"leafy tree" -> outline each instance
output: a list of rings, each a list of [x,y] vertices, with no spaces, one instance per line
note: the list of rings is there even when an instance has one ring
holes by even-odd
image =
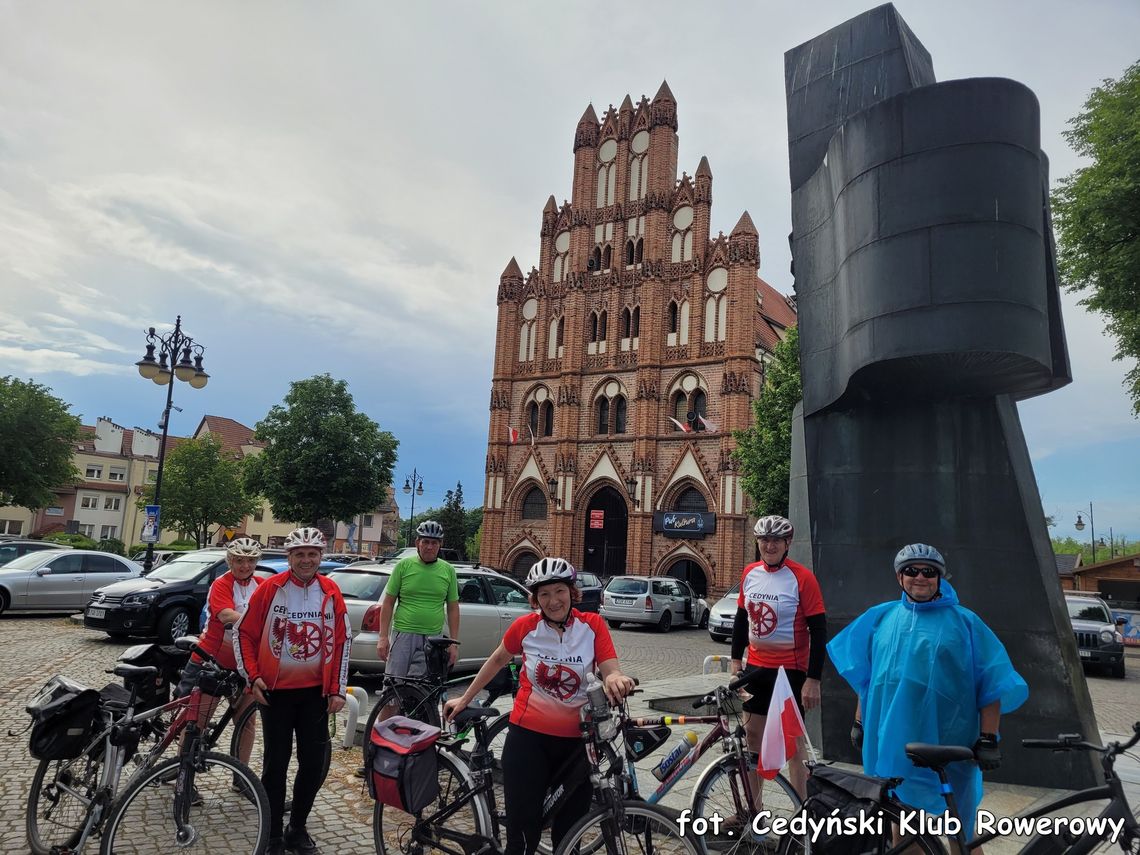
[[[207,434],[199,438],[182,441],[166,455],[160,503],[162,507],[161,522],[165,527],[192,535],[198,548],[209,542],[211,527],[237,528],[245,517],[256,509],[257,503],[245,488],[241,461],[225,451],[217,438]],[[147,485],[137,504],[140,509],[154,502],[154,485]]]
[[[125,556],[125,544],[120,540],[116,538],[106,538],[99,541],[96,547],[99,550],[121,556]]]
[[[471,536],[466,539],[465,546],[468,559],[474,561],[479,561],[481,549],[482,528],[481,523]]]
[[[463,507],[463,494],[461,482],[457,482],[455,490],[448,490],[445,495],[444,506],[436,520],[444,527],[443,547],[451,549],[455,549],[461,557],[465,557],[467,533],[466,528],[466,513]]]
[[[797,328],[792,327],[775,349],[773,359],[767,367],[765,383],[753,405],[754,425],[746,430],[733,432],[738,445],[732,454],[741,464],[741,486],[752,502],[757,515],[779,514],[787,516],[789,505],[789,488],[792,414],[794,407],[802,398]]]
[[[1115,551],[1117,556],[1125,554],[1125,543],[1117,543],[1114,550],[1108,543],[1097,542],[1094,556],[1092,544],[1087,541],[1079,541],[1070,536],[1065,538],[1051,537],[1052,547],[1055,554],[1081,554],[1083,566],[1110,559]]]
[[[1140,359],[1140,61],[1127,69],[1119,80],[1107,79],[1089,95],[1082,112],[1070,120],[1071,129],[1064,136],[1076,152],[1093,162],[1060,180],[1051,198],[1058,239],[1058,267],[1070,289],[1091,291],[1081,303],[1107,316],[1107,329],[1117,340],[1116,359]],[[1135,413],[1140,416],[1140,365],[1135,365],[1124,375]]]
[[[465,529],[469,536],[480,529],[482,525],[484,511],[482,507],[469,509],[466,513],[466,518]],[[467,552],[469,557],[475,557],[471,552]]]
[[[413,517],[407,520],[402,521],[401,528],[400,548],[408,547],[414,545],[415,535],[415,531],[419,524],[429,519],[434,519],[438,521],[443,513],[443,508],[430,508],[417,514]]]
[[[0,377],[0,506],[13,505],[36,509],[53,504],[55,500],[53,489],[77,481],[80,475],[72,461],[73,452],[80,435],[80,420],[69,413],[69,405],[53,395],[48,387],[8,376]]]
[[[68,545],[78,549],[94,550],[98,548],[98,542],[91,538],[81,534],[69,534],[58,530],[43,537],[43,541],[58,543]]]
[[[399,442],[365,414],[358,412],[345,382],[325,374],[292,383],[283,405],[275,405],[255,429],[255,437],[268,445],[261,454],[247,460],[247,486],[253,492],[268,499],[277,518],[302,521],[315,525],[318,520],[347,520],[371,511],[386,501]]]

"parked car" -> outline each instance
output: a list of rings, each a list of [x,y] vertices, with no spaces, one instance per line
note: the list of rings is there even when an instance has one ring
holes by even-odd
[[[1105,601],[1091,592],[1065,592],[1066,604],[1082,664],[1106,667],[1115,678],[1124,678],[1126,674],[1123,637]]]
[[[417,547],[411,546],[386,554],[381,558],[379,563],[390,564],[394,564],[403,558],[417,553]],[[455,549],[441,547],[438,557],[453,564],[461,561],[459,554]]]
[[[705,628],[709,619],[708,602],[697,596],[686,582],[671,577],[617,576],[610,579],[603,590],[599,614],[615,629],[626,622],[656,625],[659,631],[667,632],[677,623]]]
[[[60,544],[48,541],[13,538],[0,541],[0,566],[6,565],[12,560],[29,553],[47,550],[72,549],[70,545]]]
[[[456,669],[464,671],[477,670],[500,642],[504,633],[514,619],[531,611],[526,589],[515,581],[492,571],[471,566],[458,566],[457,571],[460,599],[461,641]],[[345,599],[353,635],[350,653],[350,669],[366,673],[381,673],[385,666],[376,653],[379,627],[380,607],[379,601],[390,576],[392,566],[387,564],[360,563],[332,571],[327,576],[339,586]]]
[[[736,612],[738,607],[739,583],[738,583],[711,607],[708,623],[708,630],[711,638],[716,641],[725,642],[731,641]]]
[[[585,612],[598,612],[600,607],[603,584],[602,580],[594,573],[578,571],[576,583],[583,597],[576,608]]]
[[[84,612],[84,625],[88,628],[103,631],[115,639],[129,636],[157,636],[161,643],[169,644],[196,626],[211,583],[227,569],[225,549],[212,548],[182,553],[146,576],[115,583],[95,590]]]
[[[280,573],[288,570],[288,560],[286,556],[277,557],[273,556],[267,557],[263,556],[258,562],[257,569],[269,571],[273,573]],[[344,565],[330,559],[323,557],[318,569],[318,573],[322,575],[328,575],[332,570],[342,568]]]
[[[142,567],[124,558],[106,552],[65,548],[29,552],[13,559],[0,568],[0,614],[8,609],[22,611],[73,611],[83,607],[95,589],[115,580],[130,580],[141,575]]]
[[[326,553],[323,557],[324,560],[334,562],[341,565],[346,565],[366,561],[372,561],[373,557],[371,555],[355,553]]]

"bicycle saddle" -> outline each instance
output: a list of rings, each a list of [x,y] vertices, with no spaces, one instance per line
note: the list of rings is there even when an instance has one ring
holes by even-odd
[[[180,651],[192,651],[195,646],[199,643],[199,636],[195,635],[186,635],[178,638],[174,640],[174,644]]]
[[[906,743],[905,748],[906,755],[918,768],[938,768],[957,761],[974,760],[974,754],[971,748],[959,746],[941,745],[921,743]]]
[[[437,635],[435,636],[428,636],[427,641],[438,647],[446,647],[453,644],[461,644],[461,642],[442,635]]]
[[[493,708],[479,706],[472,704],[457,714],[453,720],[456,727],[462,727],[481,718],[493,717],[499,715],[499,711]]]
[[[124,663],[120,663],[115,666],[113,670],[114,675],[125,679],[143,681],[148,679],[153,680],[158,676],[159,668],[152,666],[137,666]]]

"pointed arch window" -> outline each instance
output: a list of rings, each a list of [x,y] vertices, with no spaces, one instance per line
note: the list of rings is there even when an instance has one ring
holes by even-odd
[[[602,247],[599,245],[594,248],[591,258],[592,264],[592,270],[595,274],[602,270]]]
[[[548,401],[543,404],[542,411],[542,435],[548,437],[552,436],[554,431],[554,407],[552,402]]]
[[[614,398],[613,404],[614,412],[614,433],[618,434],[622,434],[626,433],[627,412],[627,403],[624,395],[619,395]]]
[[[640,334],[640,306],[634,306],[632,313],[631,336],[634,338],[638,338]]]
[[[694,210],[691,206],[685,205],[674,212],[672,220],[673,232],[671,248],[671,261],[676,262],[691,260],[693,255],[693,232]]]
[[[597,402],[596,419],[596,434],[605,434],[609,433],[610,402],[608,398],[604,397],[600,397]]]
[[[561,358],[564,354],[563,336],[564,324],[564,317],[560,315],[551,319],[548,331],[548,359]]]
[[[535,437],[539,436],[539,406],[537,402],[532,401],[527,408],[527,419],[531,437]]]
[[[668,333],[675,334],[678,332],[679,310],[678,304],[675,300],[671,300],[667,308],[666,330]]]
[[[685,300],[671,300],[667,308],[666,319],[666,344],[670,347],[688,344],[689,308],[689,302]]]
[[[616,187],[616,167],[617,141],[611,138],[603,141],[599,147],[598,152],[597,181],[596,207],[601,208],[614,204]]]
[[[640,310],[639,306],[628,306],[622,309],[621,317],[620,338],[620,350],[624,352],[635,351],[639,349],[639,340]]]
[[[683,425],[687,423],[688,401],[686,394],[682,391],[677,391],[673,397],[672,404],[673,418],[678,422]],[[673,424],[674,431],[679,431],[682,429]]]
[[[631,337],[632,321],[632,315],[628,306],[622,310],[621,317],[621,338],[625,339]]]
[[[626,241],[625,258],[626,266],[632,266],[635,264],[636,244],[634,240],[631,239]]]
[[[567,231],[562,231],[555,237],[554,246],[554,258],[552,270],[552,281],[557,283],[564,280],[568,272],[568,258],[570,247],[570,233]]]
[[[521,517],[525,520],[543,520],[547,519],[547,501],[546,496],[543,490],[537,487],[533,487],[526,495],[523,500]]]
[[[648,152],[650,137],[649,131],[642,130],[633,135],[630,141],[629,177],[628,199],[631,201],[644,198],[647,192],[648,176]]]
[[[708,513],[708,506],[704,496],[699,490],[693,487],[688,487],[678,495],[673,504],[673,509],[680,512],[699,513]]]
[[[707,416],[707,399],[706,394],[703,390],[699,388],[693,391],[691,398],[691,410],[698,416],[703,417]],[[694,425],[694,429],[699,430],[701,429],[699,421]]]
[[[628,411],[629,405],[625,390],[618,381],[610,380],[605,385],[604,389],[598,393],[594,403],[593,414],[595,433],[600,435],[623,434],[628,431]]]

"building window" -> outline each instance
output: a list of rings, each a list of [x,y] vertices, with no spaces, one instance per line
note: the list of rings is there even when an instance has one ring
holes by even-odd
[[[630,337],[632,328],[631,319],[632,318],[630,309],[627,307],[622,309],[621,318],[621,338],[625,339]]]
[[[570,245],[570,235],[568,231],[562,231],[556,237],[554,243],[555,254],[552,275],[552,281],[556,283],[564,280],[568,271],[568,256]]]
[[[108,479],[113,482],[122,482],[126,480],[126,469],[123,467],[109,467]]]
[[[363,527],[368,528],[373,526],[373,522],[374,518],[372,514],[364,514],[363,517]]]
[[[95,528],[93,524],[81,524],[79,527],[79,533],[90,538],[94,538]]]
[[[103,540],[117,538],[118,527],[114,525],[102,525],[100,531],[100,539]]]
[[[670,301],[667,312],[667,324],[666,331],[672,334],[676,334],[678,330],[678,320],[679,316],[678,309],[678,305],[676,301]]]
[[[630,143],[629,176],[629,188],[628,199],[631,201],[644,198],[647,190],[648,178],[648,151],[650,139],[649,131],[642,130],[632,136]]]
[[[253,518],[254,522],[263,522],[264,516],[264,510],[261,506],[254,511]]]
[[[597,407],[596,434],[609,434],[609,416],[610,412],[609,399],[604,397],[598,399]]]
[[[531,437],[537,437],[539,434],[539,407],[538,403],[533,401],[528,405],[527,422]]]
[[[23,522],[20,520],[0,520],[0,533],[11,535],[20,535],[22,532],[22,528]]]
[[[595,421],[596,433],[604,435],[611,434],[624,434],[627,429],[627,415],[628,406],[626,396],[616,391],[621,387],[616,382],[611,381],[607,385],[611,387],[606,393],[599,395],[596,401]]]
[[[667,308],[666,321],[666,344],[670,347],[687,344],[688,339],[689,306],[688,301],[671,300]]]
[[[674,394],[672,405],[673,413],[673,418],[682,425],[686,424],[687,419],[688,407],[687,397],[684,392],[679,391]],[[681,430],[683,429],[674,425],[674,430]]]
[[[692,207],[687,205],[678,209],[673,216],[673,222],[674,232],[672,237],[671,254],[671,261],[676,262],[692,260],[693,250],[693,230],[694,212]]]
[[[46,508],[44,512],[46,516],[64,516],[64,511],[63,507],[57,506],[51,506]]]
[[[640,306],[635,306],[632,312],[631,337],[638,338],[640,333]]]
[[[542,489],[534,486],[526,495],[523,502],[522,511],[522,519],[539,520],[543,520],[547,518],[547,500],[545,494]]]
[[[98,509],[99,499],[98,501],[98,496],[93,496],[85,495],[80,497],[80,505],[81,509]]]
[[[121,497],[105,497],[103,507],[104,510],[119,511],[121,507]]]
[[[601,208],[614,204],[616,185],[616,166],[617,142],[613,139],[607,139],[601,145],[598,150],[596,207]]]
[[[680,512],[703,513],[708,512],[708,508],[707,503],[702,493],[695,488],[690,487],[684,490],[675,500],[673,509]]]
[[[147,481],[154,484],[157,480],[157,469],[153,470],[149,470],[147,473]]]
[[[89,480],[98,480],[102,478],[102,472],[103,470],[101,465],[91,464],[87,464],[85,472],[85,477]]]
[[[561,358],[564,354],[564,318],[560,315],[551,320],[548,332],[548,359]]]
[[[691,409],[697,417],[693,426],[694,430],[704,430],[703,426],[700,419],[707,416],[707,398],[705,393],[702,389],[697,389],[692,393],[691,400]]]
[[[614,433],[622,434],[626,433],[627,407],[626,398],[620,395],[614,399]]]
[[[527,362],[534,360],[535,346],[534,321],[527,321],[520,325],[519,342],[519,362]]]
[[[548,401],[543,404],[543,435],[548,437],[553,435],[554,421],[554,407],[552,402]]]

